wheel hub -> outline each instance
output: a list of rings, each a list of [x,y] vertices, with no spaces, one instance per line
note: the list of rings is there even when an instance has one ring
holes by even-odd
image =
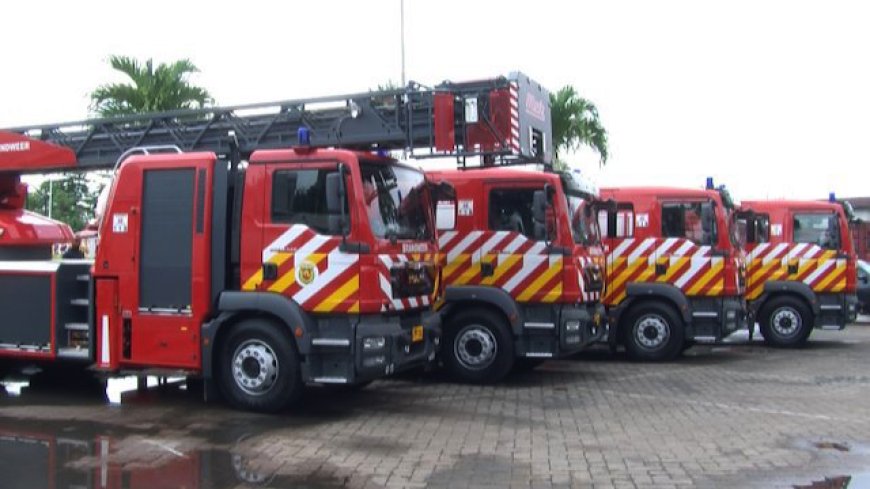
[[[276,383],[278,376],[279,368],[277,356],[269,345],[259,339],[253,339],[244,342],[238,346],[233,356],[232,370],[234,379],[238,387],[249,395],[262,395],[269,391]]]
[[[662,347],[667,341],[670,335],[669,324],[661,316],[653,314],[643,315],[637,322],[635,329],[635,336],[639,345],[649,349],[656,349]]]
[[[471,325],[466,327],[458,334],[454,343],[454,352],[456,357],[464,368],[479,370],[488,367],[495,359],[497,355],[497,341],[492,332],[480,325]]]
[[[800,315],[794,309],[783,307],[774,311],[772,318],[772,329],[778,334],[786,337],[795,335],[800,329],[802,323]]]

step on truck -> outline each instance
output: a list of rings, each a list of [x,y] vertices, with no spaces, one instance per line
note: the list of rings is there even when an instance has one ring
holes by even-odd
[[[455,200],[438,202],[439,244],[444,261],[445,304],[442,309],[444,341],[440,356],[445,367],[455,378],[470,382],[494,382],[504,377],[513,368],[532,368],[544,360],[573,354],[605,337],[605,309],[600,299],[604,288],[603,255],[597,222],[591,206],[597,192],[575,173],[546,171],[528,171],[506,168],[486,168],[431,172],[428,177],[446,180],[455,188]]]
[[[604,298],[611,326],[608,341],[613,349],[622,344],[630,357],[638,360],[661,361],[673,359],[695,342],[717,342],[746,326],[746,306],[743,296],[745,281],[744,257],[730,222],[735,205],[726,190],[713,188],[712,180],[708,180],[707,189],[695,189],[647,187],[601,189],[601,200],[606,203],[598,212],[598,219],[605,236],[607,289]]]
[[[305,384],[357,385],[405,369],[424,366],[434,359],[440,339],[440,316],[431,308],[440,290],[432,195],[423,173],[386,155],[389,149],[443,156],[487,155],[489,150],[467,144],[461,108],[443,102],[483,98],[490,85],[427,88],[413,83],[402,89],[305,100],[150,114],[0,130],[0,257],[0,288],[5,319],[0,322],[0,359],[47,364],[79,364],[106,375],[140,374],[200,376],[205,379],[206,398],[218,393],[238,408],[276,412],[299,398]],[[94,261],[49,259],[52,244],[71,240],[69,228],[22,210],[26,189],[20,180],[21,174],[113,168],[113,179],[99,217],[99,242]],[[439,148],[431,148],[437,132]]]
[[[744,201],[736,218],[745,236],[748,266],[746,298],[766,343],[777,347],[796,347],[804,344],[814,328],[840,330],[857,318],[856,284],[857,280],[856,257],[849,225],[854,216],[847,202],[841,203],[832,195],[829,201],[800,201],[788,200]]]

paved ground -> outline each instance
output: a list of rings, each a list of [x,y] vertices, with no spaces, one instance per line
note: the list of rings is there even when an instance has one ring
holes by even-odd
[[[858,487],[870,471],[870,324],[836,332],[815,331],[807,349],[783,352],[744,342],[726,346],[692,348],[682,360],[668,364],[637,364],[599,351],[566,361],[555,361],[493,387],[457,385],[432,377],[415,377],[377,382],[359,393],[340,393],[312,390],[304,407],[278,417],[233,412],[219,405],[203,405],[196,396],[174,386],[124,395],[120,404],[105,402],[101,391],[80,392],[81,387],[34,386],[7,385],[9,396],[0,400],[0,474],[16,474],[17,487],[186,487],[292,487],[296,488],[467,487],[792,487],[843,475],[855,476],[851,487]],[[48,480],[29,477],[44,473]]]

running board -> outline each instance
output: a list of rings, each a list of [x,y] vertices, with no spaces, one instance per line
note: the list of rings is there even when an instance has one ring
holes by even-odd
[[[342,377],[316,377],[312,379],[312,383],[331,384],[347,384],[349,379]]]
[[[554,354],[547,352],[527,352],[524,357],[531,358],[552,358]]]

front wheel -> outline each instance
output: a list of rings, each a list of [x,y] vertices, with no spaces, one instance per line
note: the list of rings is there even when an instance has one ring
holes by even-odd
[[[672,360],[683,351],[685,331],[683,322],[672,308],[660,303],[649,302],[639,304],[628,311],[622,323],[623,342],[629,356],[633,359],[643,361],[663,361]]]
[[[304,385],[301,379],[299,358],[292,339],[283,327],[269,321],[256,319],[243,321],[235,326],[223,343],[219,356],[219,385],[224,398],[235,407],[242,409],[263,412],[277,412],[287,407],[300,398]]]
[[[813,316],[808,307],[800,300],[790,297],[776,297],[766,304],[760,314],[760,330],[766,344],[777,347],[798,347],[804,344],[812,331],[813,325]]]
[[[444,364],[450,374],[459,381],[474,383],[494,383],[505,377],[510,371],[514,363],[514,352],[512,338],[509,328],[501,317],[489,311],[481,309],[472,309],[460,313],[450,319],[446,327],[446,343],[441,353]]]

